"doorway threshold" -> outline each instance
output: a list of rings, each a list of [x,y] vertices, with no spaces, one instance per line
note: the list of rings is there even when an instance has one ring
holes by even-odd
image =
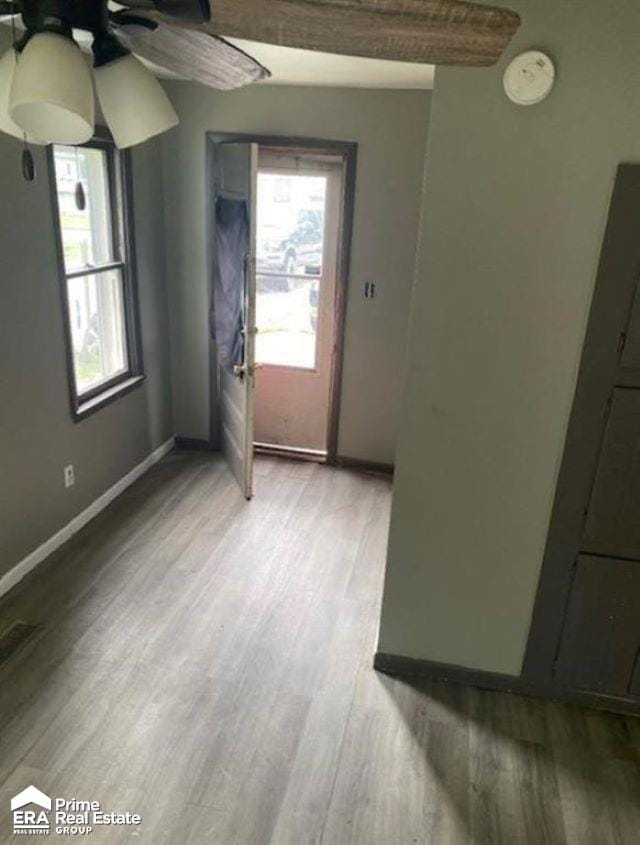
[[[316,450],[298,447],[294,447],[258,442],[254,442],[254,451],[255,453],[301,460],[323,463],[327,463],[327,450]]]

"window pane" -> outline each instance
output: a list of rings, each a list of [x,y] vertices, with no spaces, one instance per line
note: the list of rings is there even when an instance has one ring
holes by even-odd
[[[126,345],[125,319],[122,276],[118,269],[95,274],[71,278],[67,280],[69,314],[76,387],[78,394],[82,394],[104,382],[126,372],[128,368]]]
[[[257,313],[256,360],[261,363],[314,369],[315,365],[319,279],[286,279],[287,285],[281,277],[257,275]]]
[[[54,145],[54,156],[58,201],[64,257],[67,272],[89,266],[107,263],[113,260],[113,241],[111,227],[109,187],[106,152],[102,149]],[[86,199],[85,210],[79,210],[76,203],[76,186],[78,181],[82,182]]]
[[[283,175],[260,171],[258,175],[257,213],[257,270],[267,273],[321,275],[322,269],[326,176]]]

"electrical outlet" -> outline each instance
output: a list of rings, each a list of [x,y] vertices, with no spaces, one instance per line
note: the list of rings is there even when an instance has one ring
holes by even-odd
[[[74,466],[72,465],[68,465],[64,467],[64,482],[66,489],[74,485],[75,481]]]

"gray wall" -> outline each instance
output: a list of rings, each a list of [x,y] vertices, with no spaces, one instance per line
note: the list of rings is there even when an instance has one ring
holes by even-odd
[[[160,142],[150,142],[135,150],[133,157],[135,226],[143,348],[147,380],[145,385],[78,423],[71,421],[56,253],[47,168],[43,148],[36,149],[37,181],[29,184],[22,179],[20,168],[21,143],[0,133],[0,576],[52,535],[173,434],[171,400],[167,302],[164,257]],[[76,485],[66,491],[63,484],[63,466],[70,463],[75,465]]]
[[[399,92],[289,87],[253,87],[232,93],[217,92],[194,84],[177,82],[166,85],[182,124],[163,137],[168,273],[171,306],[175,420],[177,435],[206,439],[209,434],[209,366],[205,248],[205,131],[287,135],[355,141],[359,147],[351,280],[347,312],[339,452],[346,456],[385,462],[393,462],[411,284],[413,280],[429,97],[429,92]],[[365,281],[376,281],[376,299],[364,300],[362,290]]]
[[[429,128],[424,225],[412,314],[408,369],[404,394],[388,564],[379,647],[383,651],[515,674],[520,672],[597,264],[616,164],[640,159],[640,4],[635,0],[560,2],[556,0],[509,0],[523,18],[523,28],[497,68],[484,70],[438,69]],[[543,48],[558,62],[557,87],[545,103],[527,109],[514,106],[503,95],[501,78],[506,62],[522,49]]]

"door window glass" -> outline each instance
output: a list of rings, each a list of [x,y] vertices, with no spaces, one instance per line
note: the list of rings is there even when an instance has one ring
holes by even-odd
[[[322,281],[326,188],[327,180],[325,176],[289,175],[262,172],[258,173],[257,219],[257,317],[256,359],[259,363],[313,369],[316,365],[316,337],[320,288]]]

